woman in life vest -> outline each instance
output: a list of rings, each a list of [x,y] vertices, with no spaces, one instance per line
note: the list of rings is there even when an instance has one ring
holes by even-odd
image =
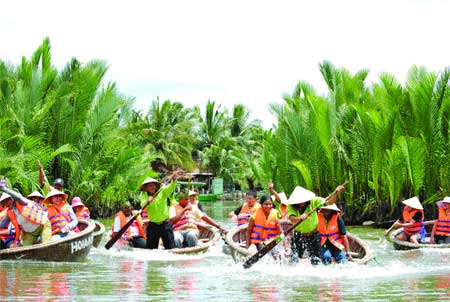
[[[278,211],[272,207],[274,207],[274,203],[269,195],[263,195],[260,200],[261,207],[257,209],[250,219],[248,224],[247,231],[246,245],[247,249],[253,244],[256,246],[257,250],[263,249],[264,244],[274,239],[278,235],[282,232],[281,227],[278,220]]]
[[[396,239],[402,241],[409,241],[413,243],[418,244],[421,239],[422,235],[425,235],[424,225],[423,224],[424,214],[423,207],[417,197],[413,197],[401,202],[405,205],[404,207],[401,218],[398,219],[389,229],[385,231],[385,236],[388,236],[391,230],[399,227],[403,227],[403,231],[397,235]]]
[[[40,243],[45,243],[51,240],[51,226],[45,210],[38,204],[23,197],[15,201],[8,193],[3,193],[0,198],[0,204],[7,209],[7,214],[0,223],[0,228],[5,228],[11,223],[14,225],[15,235],[13,242],[10,247],[20,246],[18,245],[28,246],[37,243],[40,238]]]
[[[199,231],[196,222],[200,220],[204,221],[220,230],[221,232],[226,233],[227,231],[211,218],[200,210],[196,205],[190,202],[190,197],[196,193],[190,190],[187,192],[183,192],[178,195],[179,202],[170,207],[169,212],[169,222],[173,225],[175,246],[177,248],[192,247],[197,245],[199,237]]]
[[[323,264],[331,264],[334,257],[336,263],[344,263],[347,259],[352,260],[352,257],[349,252],[349,244],[343,219],[340,216],[340,209],[334,204],[321,207],[318,216],[318,230],[321,237],[321,256]]]
[[[144,231],[142,219],[139,214],[137,217],[122,236],[121,239],[129,244],[130,246],[138,248],[146,248],[146,236]],[[125,202],[122,207],[121,211],[116,214],[112,229],[112,237],[125,226],[128,222],[137,212],[132,209],[130,202]]]
[[[435,222],[432,230],[431,239],[431,243],[436,244],[434,243],[441,244],[450,244],[450,197],[446,197],[441,201],[437,201],[438,211],[438,218]]]
[[[73,198],[71,202],[71,206],[77,218],[86,219],[90,219],[90,212],[88,208],[82,202],[80,197],[77,196]]]
[[[74,234],[77,226],[78,225],[78,221],[72,209],[66,202],[68,195],[56,189],[52,189],[47,196],[43,203],[48,203],[47,209],[48,213],[48,217],[51,223],[52,233],[52,239],[57,239],[62,238],[70,234]]]
[[[38,191],[34,191],[27,196],[28,199],[33,201],[40,205],[40,206],[44,207],[44,201],[45,197]]]
[[[6,227],[2,228],[0,228],[0,249],[2,249],[9,248],[13,242],[15,235],[14,228],[11,222]],[[7,215],[7,209],[0,205],[0,223]]]
[[[237,226],[243,225],[248,223],[251,216],[255,213],[258,208],[260,208],[260,204],[257,201],[256,196],[257,198],[257,193],[254,191],[247,191],[246,196],[246,201],[244,204],[233,211],[230,212],[228,216],[233,220],[231,221],[237,221]]]

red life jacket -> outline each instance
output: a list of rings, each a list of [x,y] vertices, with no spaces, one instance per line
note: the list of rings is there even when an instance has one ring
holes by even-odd
[[[184,229],[189,228],[193,229],[197,229],[197,225],[195,223],[197,220],[195,214],[191,211],[186,211],[183,215],[173,226],[173,230],[175,231]],[[176,214],[179,215],[179,213],[183,212],[184,209],[179,204],[175,204],[174,206],[176,210]]]
[[[250,208],[248,204],[249,203],[244,203],[242,207],[240,212],[237,217],[238,217],[238,226],[248,223],[251,215],[253,215],[256,211],[256,210],[260,208],[262,206],[258,203],[254,203],[256,204],[254,206]]]
[[[140,215],[139,214],[133,223],[127,230],[124,234],[123,236],[126,235],[131,238],[131,229],[130,227],[135,223],[138,229],[139,236],[143,237],[145,240],[146,236],[143,229],[143,224],[142,219]],[[122,210],[115,215],[115,217],[119,217],[120,223],[120,228],[121,228],[126,225],[131,217],[127,218],[123,212]],[[114,231],[114,223],[113,221],[112,235],[113,237],[116,233]],[[134,215],[138,212],[136,211],[132,211],[132,214]]]
[[[51,204],[47,205],[48,217],[50,221],[52,230],[52,235],[56,234],[61,233],[63,227],[64,227],[72,221],[71,217],[70,216],[70,210],[69,212],[70,206],[66,203],[62,203],[58,208],[55,204]]]
[[[18,223],[15,213],[10,209],[6,209],[6,215],[8,215],[10,222],[14,227],[15,235],[14,241],[15,243],[19,242],[20,237],[21,233],[21,229]]]
[[[2,221],[7,215],[7,213],[8,209],[4,209],[0,211],[0,221]],[[11,237],[10,233],[9,235],[0,235],[0,240],[9,240]],[[8,231],[9,229],[9,224],[8,226],[4,228],[0,228],[0,231]]]
[[[90,217],[90,212],[88,208],[84,206],[78,206],[76,211],[75,214],[77,218],[85,219],[89,219]]]
[[[267,240],[270,240],[280,234],[278,227],[278,212],[276,209],[272,209],[267,219],[262,208],[261,207],[256,210],[254,217],[254,226],[251,233],[250,238],[250,243],[255,243],[253,244],[261,243]]]
[[[439,214],[436,226],[435,235],[444,236],[450,236],[450,209],[448,210],[446,215],[446,210],[443,208],[439,208]]]
[[[415,233],[422,233],[422,229],[423,223],[424,214],[423,210],[413,209],[412,211],[408,211],[405,207],[402,214],[404,223],[410,223],[415,213],[420,212],[422,217],[421,220],[415,222],[412,226],[406,227],[404,228],[404,232],[409,236],[413,235]]]
[[[327,239],[337,248],[340,250],[344,249],[343,241],[339,232],[339,228],[337,222],[339,217],[337,213],[333,214],[331,218],[328,222],[328,226],[326,223],[326,220],[322,213],[318,212],[318,230],[320,234],[321,238],[321,247],[326,243]]]

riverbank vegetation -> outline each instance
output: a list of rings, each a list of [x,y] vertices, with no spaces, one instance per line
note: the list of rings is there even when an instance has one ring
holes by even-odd
[[[37,160],[41,161],[50,181],[57,177],[64,179],[72,196],[79,195],[98,216],[109,216],[121,201],[136,197],[138,185],[147,176],[158,176],[179,166],[191,172],[196,166],[222,177],[228,186],[265,188],[272,178],[278,191],[291,192],[295,185],[302,185],[325,197],[338,184],[349,179],[350,185],[341,198],[340,206],[345,207],[346,219],[352,222],[359,222],[364,219],[383,220],[393,217],[402,199],[416,195],[426,204],[430,204],[448,194],[450,167],[449,134],[450,100],[448,91],[450,68],[437,73],[413,66],[404,85],[388,73],[380,74],[378,83],[367,84],[368,69],[353,74],[326,61],[318,65],[329,90],[326,95],[319,94],[307,82],[299,82],[291,95],[284,95],[284,104],[273,104],[270,109],[279,122],[270,130],[263,129],[259,121],[250,121],[250,109],[239,103],[229,110],[210,100],[204,108],[187,108],[181,103],[168,100],[149,100],[147,112],[134,110],[132,97],[122,95],[114,83],[105,83],[104,78],[108,68],[106,62],[95,60],[85,63],[74,58],[60,71],[52,65],[49,39],[45,39],[29,59],[25,58],[16,67],[0,60],[0,175],[7,176],[10,184],[25,194],[38,188]]]

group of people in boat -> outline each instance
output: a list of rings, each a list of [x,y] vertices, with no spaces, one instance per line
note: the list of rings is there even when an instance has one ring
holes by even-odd
[[[388,236],[391,231],[395,228],[403,227],[403,229],[396,237],[397,240],[402,241],[408,241],[414,244],[417,244],[426,242],[427,234],[424,225],[424,209],[418,197],[413,197],[403,201],[404,207],[401,216],[393,224],[389,229],[385,231],[385,236]],[[438,208],[438,216],[434,223],[432,231],[428,243],[435,244],[450,244],[450,197],[446,197],[442,200],[437,202],[436,204]]]
[[[307,251],[311,264],[316,265],[320,263],[328,264],[332,262],[342,263],[352,258],[344,222],[340,214],[340,210],[334,203],[338,194],[345,188],[339,185],[333,194],[327,199],[319,197],[313,192],[297,185],[288,200],[285,193],[277,193],[271,181],[268,186],[271,194],[262,196],[258,204],[256,192],[251,191],[247,192],[246,201],[242,206],[229,213],[229,217],[237,221],[238,226],[248,224],[247,231],[246,248],[256,247],[256,250],[261,250],[267,242],[282,234],[282,226],[283,221],[296,225],[292,240],[292,251],[291,256],[293,261],[298,261]],[[271,255],[278,256],[280,251],[274,248]]]
[[[198,194],[196,192],[188,190],[178,193],[174,199],[174,191],[176,187],[176,179],[183,175],[178,171],[174,171],[169,177],[170,182],[167,184],[162,184],[159,180],[149,177],[144,180],[140,187],[141,193],[140,198],[142,211],[141,212],[122,236],[121,239],[134,247],[152,249],[158,249],[161,241],[165,249],[193,247],[198,244],[200,234],[198,228],[198,223],[205,222],[215,227],[225,234],[228,231],[202,211],[201,206],[197,198]],[[115,216],[112,231],[113,236],[120,231],[137,212],[132,210],[130,203],[124,203],[121,210]]]
[[[60,178],[56,178],[53,187],[45,183],[46,188],[42,191],[48,191],[45,197],[40,191],[33,191],[26,198],[19,194],[17,195],[21,198],[16,198],[4,192],[0,197],[0,249],[32,245],[38,243],[43,243],[62,238],[79,231],[77,227],[79,218],[88,219],[90,214],[89,210],[83,203],[79,197],[73,197],[71,207],[67,202],[68,196],[64,191],[64,181]]]

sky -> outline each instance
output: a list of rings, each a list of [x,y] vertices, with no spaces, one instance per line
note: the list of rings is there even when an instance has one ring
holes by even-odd
[[[424,66],[433,71],[439,71],[450,65],[449,23],[450,1],[440,0],[358,0],[270,1],[236,0],[218,1],[210,0],[118,1],[110,0],[48,1],[5,0],[0,2],[0,59],[17,65],[23,56],[29,58],[45,37],[50,37],[53,64],[60,69],[73,57],[84,63],[97,58],[104,60],[110,65],[105,81],[115,81],[121,94],[135,98],[135,108],[146,113],[151,102],[157,98],[180,102],[187,107],[198,105],[203,109],[208,100],[214,101],[231,111],[234,104],[242,103],[250,110],[252,119],[260,119],[266,129],[277,122],[269,111],[269,103],[283,103],[283,94],[291,94],[299,80],[313,85],[318,93],[326,94],[326,87],[319,70],[318,63],[328,60],[337,67],[343,67],[354,73],[364,68],[370,69],[368,83],[377,82],[379,72],[390,72],[403,83],[411,65]]]

